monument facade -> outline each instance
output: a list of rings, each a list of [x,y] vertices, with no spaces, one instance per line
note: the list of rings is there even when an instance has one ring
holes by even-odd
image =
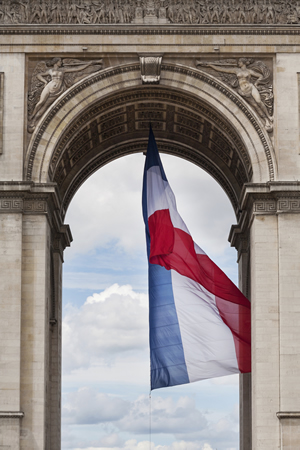
[[[145,151],[151,121],[160,150],[186,159],[203,168],[216,179],[228,195],[238,219],[229,233],[230,243],[237,248],[240,287],[252,303],[252,376],[241,376],[241,450],[294,450],[300,447],[300,386],[298,381],[300,366],[300,142],[299,95],[300,51],[300,2],[293,0],[194,0],[110,0],[2,0],[0,6],[0,318],[0,450],[56,450],[60,448],[61,344],[61,295],[63,251],[72,241],[71,230],[64,222],[65,214],[75,192],[92,173],[112,160],[131,153]]]

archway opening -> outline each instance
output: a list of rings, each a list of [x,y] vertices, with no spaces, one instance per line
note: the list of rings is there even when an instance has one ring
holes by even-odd
[[[239,198],[243,185],[252,179],[252,167],[249,155],[240,135],[226,119],[207,104],[186,93],[178,92],[166,87],[146,87],[140,86],[133,89],[128,89],[95,102],[90,109],[84,110],[65,128],[56,145],[50,161],[48,177],[58,185],[62,200],[64,214],[73,195],[90,174],[107,163],[121,156],[144,151],[147,141],[149,124],[151,121],[161,152],[176,155],[195,163],[213,175],[226,192],[237,215]]]
[[[149,448],[149,363],[147,319],[147,268],[144,237],[144,228],[141,211],[141,192],[144,157],[141,153],[121,158],[103,167],[86,181],[74,196],[65,220],[71,225],[74,241],[71,248],[65,252],[63,334],[64,349],[63,408],[63,433],[62,448],[67,449],[68,442],[85,443],[85,447],[105,448],[111,446],[122,449]],[[165,444],[171,450],[178,441],[186,449],[238,448],[238,376],[233,376],[155,391],[152,400],[152,441],[156,447]],[[236,253],[228,244],[227,237],[230,226],[235,220],[234,211],[226,194],[216,181],[196,165],[170,155],[162,155],[163,163],[170,183],[177,198],[178,208],[194,238],[236,283]]]
[[[240,204],[241,195],[248,184],[276,180],[277,175],[275,158],[271,140],[260,119],[244,100],[230,88],[212,76],[194,68],[169,63],[162,65],[160,86],[141,85],[140,66],[135,63],[109,68],[92,75],[72,87],[54,102],[34,130],[26,155],[24,177],[35,190],[35,182],[51,199],[51,207],[54,211],[50,224],[52,234],[51,250],[53,254],[53,288],[51,294],[51,316],[50,363],[53,367],[50,384],[54,395],[49,394],[51,425],[54,429],[60,415],[55,413],[60,410],[60,349],[55,346],[60,343],[61,265],[63,248],[71,242],[68,227],[63,225],[68,207],[75,193],[89,176],[110,162],[122,156],[145,151],[147,142],[149,121],[152,123],[161,152],[181,157],[206,170],[219,183],[230,200],[239,223],[233,230],[232,242],[239,248],[239,280],[246,295],[250,292],[249,269],[249,237],[245,231],[245,215]],[[241,403],[242,423],[250,422],[250,385],[249,378],[241,384],[246,388]],[[54,430],[53,442],[59,438]]]

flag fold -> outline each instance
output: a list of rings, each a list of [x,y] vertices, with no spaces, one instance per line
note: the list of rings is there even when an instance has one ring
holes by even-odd
[[[183,220],[177,211],[175,198],[167,180],[159,155],[152,129],[150,128],[149,140],[144,172],[143,189],[143,213],[146,230],[147,249],[149,265],[149,307],[151,371],[151,389],[188,383],[199,380],[236,373],[251,372],[251,320],[250,303],[234,284],[213,262],[193,240]]]

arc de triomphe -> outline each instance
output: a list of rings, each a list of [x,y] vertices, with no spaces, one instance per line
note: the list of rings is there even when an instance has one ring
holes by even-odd
[[[60,448],[61,307],[61,278],[64,248],[73,240],[68,225],[64,224],[65,213],[74,193],[94,171],[116,158],[146,149],[149,120],[152,124],[160,150],[186,159],[205,169],[219,182],[231,200],[237,219],[230,232],[230,243],[237,248],[240,287],[252,302],[252,376],[241,377],[241,450],[300,449],[300,275],[300,152],[299,131],[300,13],[299,2],[280,0],[190,0],[95,0],[5,0],[0,3],[0,276],[0,450],[56,450]]]

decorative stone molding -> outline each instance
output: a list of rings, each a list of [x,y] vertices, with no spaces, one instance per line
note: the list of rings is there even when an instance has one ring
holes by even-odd
[[[263,184],[246,183],[243,189],[240,201],[240,214],[238,224],[231,227],[230,233],[228,239],[232,246],[236,248],[239,252],[242,251],[242,241],[247,235],[250,226],[254,216],[261,215],[297,214],[300,214],[300,182],[270,182]]]
[[[15,213],[35,215],[46,215],[53,231],[54,251],[58,251],[62,254],[66,246],[70,246],[72,239],[71,232],[68,225],[64,225],[60,214],[61,208],[61,203],[54,183],[44,184],[36,184],[29,182],[0,182],[0,214]]]
[[[145,84],[159,84],[160,80],[161,73],[162,55],[140,55],[141,75],[142,83]]]
[[[56,252],[60,254],[62,260],[63,262],[63,253],[66,247],[71,245],[72,240],[73,240],[71,232],[69,225],[61,225],[59,230],[55,232],[53,243],[53,250],[54,254]]]
[[[216,61],[212,60],[196,60],[196,67],[200,67],[206,71],[211,71],[226,84],[233,89],[250,104],[264,123],[265,128],[270,134],[273,130],[273,122],[274,102],[272,78],[272,73],[270,68],[263,61],[242,57],[237,59],[220,59]]]
[[[182,36],[273,36],[300,36],[300,30],[298,25],[289,25],[285,26],[279,25],[260,26],[248,25],[240,26],[204,25],[196,27],[192,25],[187,26],[176,25],[158,26],[148,25],[147,27],[135,25],[129,25],[125,27],[117,24],[111,25],[100,25],[96,26],[86,25],[58,25],[51,26],[32,25],[28,27],[25,25],[0,25],[0,35],[29,36],[54,35],[114,35],[125,36],[129,35],[152,36],[156,35],[165,36],[171,36],[175,35]],[[277,45],[282,45],[280,38],[277,43],[263,43],[255,42],[255,47],[273,47]],[[299,47],[299,44],[292,43],[288,43],[284,46],[291,47]],[[212,48],[212,43],[204,43],[200,46]],[[236,42],[234,47],[245,47],[245,44]],[[228,46],[225,42],[218,44],[220,48]]]
[[[34,131],[36,123],[53,102],[66,90],[71,86],[88,75],[102,69],[102,60],[97,60],[83,61],[78,59],[70,58],[55,57],[50,59],[39,61],[36,65],[32,74],[28,95],[28,132],[31,133]]]
[[[47,25],[72,24],[92,25],[105,24],[151,24],[168,23],[180,25],[230,25],[237,24],[243,26],[249,24],[273,25],[282,24],[294,25],[300,23],[300,8],[298,3],[287,2],[283,0],[271,0],[267,3],[263,0],[236,0],[235,2],[219,0],[212,2],[208,0],[201,2],[194,0],[187,2],[183,0],[172,1],[168,0],[135,0],[121,4],[118,0],[113,0],[97,3],[91,0],[87,0],[83,3],[79,0],[73,0],[70,5],[67,0],[55,0],[49,4],[46,0],[33,0],[18,2],[8,0],[2,3],[1,10],[0,23],[4,25],[15,24],[43,24]]]
[[[265,132],[262,126],[254,115],[243,99],[231,89],[227,87],[224,83],[209,75],[202,71],[183,66],[179,66],[175,64],[162,64],[162,70],[166,72],[174,72],[180,75],[189,76],[208,84],[218,90],[236,104],[239,108],[252,123],[263,145],[267,160],[270,180],[274,180],[275,172],[272,156],[273,151],[271,146],[271,142],[267,137]],[[116,75],[140,70],[139,66],[135,64],[130,64],[105,70],[90,76],[79,84],[68,90],[68,95],[63,96],[56,104],[54,108],[50,109],[33,140],[30,144],[29,156],[26,171],[26,176],[27,180],[31,180],[34,161],[37,149],[44,132],[54,117],[64,106],[70,99],[88,87],[100,81]]]
[[[284,419],[300,419],[300,412],[277,412],[276,415],[277,416],[279,420]]]
[[[117,75],[133,71],[138,71],[141,69],[137,63],[133,65],[128,65],[110,69],[105,71],[102,71],[95,76],[89,77],[81,83],[75,87],[68,91],[68,95],[62,97],[62,98],[53,109],[50,110],[45,119],[38,133],[35,137],[31,150],[27,168],[27,180],[30,181],[31,179],[33,164],[35,155],[39,144],[42,137],[43,133],[52,119],[53,119],[57,112],[73,97],[77,94],[93,84],[98,81],[107,79],[111,76]]]
[[[20,411],[18,412],[0,412],[0,419],[5,419],[9,418],[16,419],[21,419],[25,416],[24,412]]]
[[[4,197],[0,197],[0,213],[15,212],[13,213],[23,212],[24,208],[24,204],[23,199],[22,197],[13,197],[6,194]]]
[[[288,198],[286,193],[278,194],[278,193],[274,196],[277,198],[258,198],[253,201],[253,215],[265,214],[269,214],[292,213],[300,213],[300,192],[297,194],[299,195],[291,194]]]
[[[162,70],[180,73],[187,75],[187,74],[208,84],[212,86],[221,92],[233,101],[251,122],[255,128],[258,135],[264,147],[266,156],[268,161],[270,180],[273,181],[275,174],[275,170],[271,154],[271,148],[272,144],[267,141],[259,123],[256,118],[251,111],[247,108],[246,104],[241,97],[237,94],[231,89],[227,89],[225,84],[199,70],[194,72],[190,68],[188,69],[171,64],[162,64]]]
[[[233,248],[234,246],[238,252],[238,258],[242,252],[243,253],[248,251],[249,244],[249,240],[248,225],[249,224],[248,215],[246,211],[240,211],[237,225],[232,225],[229,235],[228,240]]]
[[[0,192],[0,214],[9,212],[16,213],[22,213],[39,214],[48,212],[47,199],[43,199],[43,197],[38,198],[29,200],[26,196],[20,196],[13,194],[8,195],[6,192],[4,196]]]
[[[270,198],[264,198],[260,199],[260,198],[253,202],[253,213],[256,214],[273,214],[277,212],[277,201]]]

